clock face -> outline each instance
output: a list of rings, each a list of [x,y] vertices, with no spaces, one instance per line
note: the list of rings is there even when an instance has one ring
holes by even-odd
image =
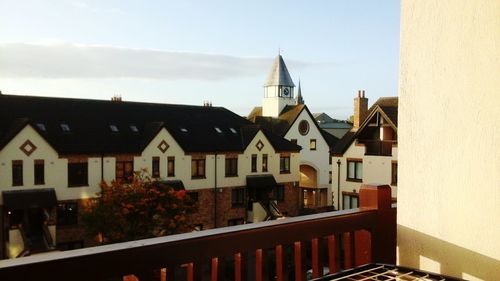
[[[289,88],[284,88],[283,91],[283,95],[285,96],[289,96],[290,92],[289,93]]]

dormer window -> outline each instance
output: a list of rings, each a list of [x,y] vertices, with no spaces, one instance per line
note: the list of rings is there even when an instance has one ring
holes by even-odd
[[[237,134],[237,132],[234,128],[230,128],[230,130],[233,134]]]
[[[60,124],[60,126],[63,132],[69,132],[71,131],[69,125],[65,123],[61,123],[63,124]]]
[[[222,130],[220,128],[216,127],[214,127],[215,131],[219,133],[222,133]]]
[[[44,124],[42,123],[37,123],[36,126],[37,126],[39,130],[44,131],[46,131],[46,128]]]
[[[118,127],[116,125],[112,124],[110,125],[109,126],[110,130],[114,133],[118,133],[119,131]]]
[[[130,125],[130,130],[135,133],[139,133],[137,132],[139,131],[136,125]]]
[[[180,128],[180,131],[186,133],[189,131],[185,128]]]

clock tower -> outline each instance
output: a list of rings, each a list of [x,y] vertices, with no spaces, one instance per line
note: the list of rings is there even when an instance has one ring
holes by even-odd
[[[295,86],[293,82],[283,59],[281,55],[278,55],[275,60],[270,73],[264,85],[264,94],[262,110],[262,116],[273,117],[278,117],[286,105],[295,105],[294,90]]]

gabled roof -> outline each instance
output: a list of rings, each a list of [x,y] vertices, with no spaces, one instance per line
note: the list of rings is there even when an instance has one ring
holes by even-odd
[[[322,129],[320,129],[320,132],[330,148],[330,150],[334,147],[339,140],[337,137]]]
[[[397,130],[398,103],[398,97],[381,97],[370,107],[369,112],[366,118],[358,130],[351,130],[344,135],[337,143],[332,149],[331,153],[339,155],[343,154],[356,139],[357,137],[363,130],[367,125],[369,120],[371,119],[373,115],[379,112],[386,117],[393,127],[393,128]]]
[[[278,135],[284,137],[291,127],[295,122],[304,109],[309,115],[312,121],[330,147],[331,150],[335,144],[339,139],[330,134],[319,127],[313,116],[310,112],[306,105],[302,104],[297,105],[288,105],[283,109],[278,118],[268,117],[261,116],[262,112],[260,106],[253,109],[248,118],[248,119],[261,126],[261,127]]]
[[[130,102],[117,102],[97,100],[41,97],[5,95],[0,95],[0,150],[27,124],[29,124],[60,154],[125,153],[140,153],[164,127],[168,131],[185,152],[245,151],[247,143],[244,137],[248,127],[256,127],[253,123],[238,115],[222,107],[195,106]],[[299,151],[300,147],[271,133],[267,133],[274,149],[283,151],[292,150]],[[70,131],[65,133],[61,128],[61,124],[68,124]],[[37,124],[43,124],[46,130],[41,130]],[[115,133],[111,128],[112,124],[119,130]]]
[[[265,86],[279,86],[277,85],[294,87],[295,86],[289,73],[285,63],[281,55],[278,55],[275,60],[270,73],[264,85]]]
[[[352,124],[344,120],[341,120],[335,119],[331,117],[327,114],[323,112],[324,113],[313,113],[314,118],[322,129],[349,129],[353,127]]]
[[[278,118],[261,116],[262,112],[255,109],[252,111],[249,117],[250,120],[266,129],[271,131],[274,133],[284,137],[285,135],[293,124],[300,114],[306,107],[305,105],[287,105],[281,112]]]

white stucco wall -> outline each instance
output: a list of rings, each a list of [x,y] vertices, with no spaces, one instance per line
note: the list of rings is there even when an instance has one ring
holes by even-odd
[[[300,152],[300,164],[308,165],[317,170],[317,178],[318,188],[328,188],[328,205],[331,205],[331,185],[329,182],[329,173],[331,169],[329,162],[329,147],[315,124],[316,121],[310,117],[306,110],[303,110],[299,115],[294,123],[284,137],[289,140],[293,139],[297,139],[297,144],[303,148]],[[300,134],[298,129],[299,125],[302,120],[306,120],[309,124],[309,132],[304,136]],[[310,139],[316,139],[316,150],[310,150]]]
[[[1,199],[1,191],[40,188],[55,188],[57,200],[68,200],[95,197],[96,193],[100,191],[99,183],[101,182],[101,157],[88,157],[88,187],[68,187],[67,173],[68,159],[60,158],[58,154],[29,124],[0,151],[0,201]],[[188,190],[202,189],[214,187],[215,181],[215,155],[211,154],[205,156],[206,163],[205,178],[201,179],[191,179],[191,155],[185,153],[166,129],[162,129],[145,148],[140,156],[134,157],[134,171],[144,168],[151,174],[153,157],[160,157],[160,178],[168,180],[181,179]],[[300,158],[299,153],[290,153],[290,174],[279,174],[280,154],[276,152],[263,133],[259,131],[246,149],[243,154],[238,154],[238,177],[225,177],[225,154],[217,155],[217,187],[223,187],[246,186],[246,175],[273,174],[278,183],[299,181],[299,164]],[[115,180],[116,166],[116,159],[112,157],[103,157],[104,166],[102,178],[108,182]],[[12,186],[12,160],[23,160],[23,186]],[[34,185],[34,162],[37,158],[45,161],[45,185]],[[29,157],[19,148],[26,140],[30,140],[37,148]],[[167,160],[169,156],[175,156],[175,177],[167,177]],[[251,173],[251,154],[258,154],[257,173]],[[262,154],[268,154],[268,172],[262,172]],[[164,153],[157,147],[164,139],[170,147]],[[257,150],[256,143],[261,140],[264,145],[261,151]]]
[[[263,98],[262,105],[262,116],[275,117],[275,118],[279,116],[279,115],[286,105],[295,105],[295,100],[292,98],[288,98],[275,96],[272,96]],[[275,91],[270,89],[269,91],[275,93],[273,92]]]
[[[332,172],[333,176],[332,185],[332,190],[334,194],[334,198],[338,198],[338,175],[339,177],[337,161],[341,160],[340,171],[340,209],[343,205],[342,192],[359,192],[360,186],[363,184],[386,184],[391,186],[391,193],[392,197],[397,197],[397,185],[391,185],[392,163],[394,161],[398,161],[398,147],[392,147],[392,156],[379,156],[365,155],[365,146],[361,145],[357,145],[355,140],[350,146],[343,155],[342,157],[337,157],[333,156],[332,161]],[[353,158],[362,159],[363,163],[363,177],[362,182],[348,181],[347,178],[347,158]],[[335,199],[334,205],[337,206],[337,199]]]
[[[498,280],[500,275],[500,89],[500,0],[417,0],[403,0],[401,14],[400,88],[399,101],[399,144],[398,237],[398,264],[418,267],[471,280]]]
[[[28,125],[17,134],[0,152],[0,201],[1,199],[1,191],[43,188],[54,188],[57,196],[58,200],[65,200],[94,197],[96,192],[100,191],[99,184],[101,177],[101,173],[100,158],[88,158],[88,182],[89,186],[68,188],[67,169],[69,160],[60,158],[57,153],[32,127]],[[12,160],[23,160],[23,186],[12,186]],[[45,166],[45,184],[41,185],[34,185],[34,160],[43,158]],[[37,148],[32,154],[28,156],[18,148],[27,140],[30,140]],[[0,204],[4,204],[1,200]]]
[[[186,155],[167,130],[162,129],[159,133],[147,146],[140,157],[135,157],[134,162],[134,169],[146,168],[150,173],[152,170],[152,157],[160,157],[160,176],[162,179],[173,180],[173,179],[182,180],[187,190],[201,189],[214,187],[215,181],[215,154],[206,155],[206,178],[202,179],[191,179],[191,155]],[[217,155],[217,187],[223,187],[246,186],[246,175],[273,174],[278,183],[285,182],[298,181],[299,157],[299,153],[291,153],[290,158],[290,162],[291,174],[280,174],[279,167],[280,155],[276,152],[263,133],[259,131],[243,153],[237,155],[238,159],[238,177],[225,177],[225,155],[221,154]],[[175,156],[175,177],[167,177],[167,160],[168,156]],[[251,154],[257,154],[257,172],[251,173]],[[262,154],[268,154],[268,172],[262,172]],[[169,148],[164,153],[159,150],[158,145],[164,140],[169,144]],[[261,140],[264,146],[260,152],[257,148],[256,144]]]

